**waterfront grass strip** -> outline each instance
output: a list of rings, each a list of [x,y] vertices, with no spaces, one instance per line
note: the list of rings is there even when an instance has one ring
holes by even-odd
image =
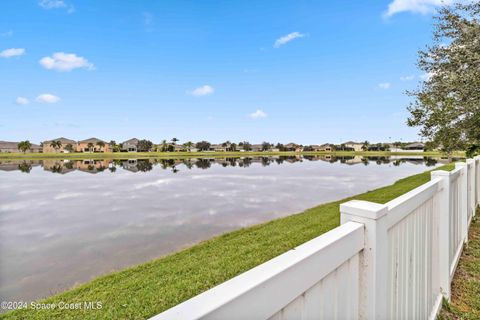
[[[456,270],[452,284],[451,303],[445,302],[441,313],[438,319],[459,319],[472,320],[480,319],[480,220],[479,218],[480,210],[477,210],[477,215],[472,222],[469,229],[469,242],[465,247]]]
[[[371,191],[349,198],[317,206],[304,212],[225,234],[203,242],[190,248],[138,266],[104,276],[68,291],[51,297],[40,302],[45,303],[101,301],[102,310],[61,310],[57,308],[52,310],[39,310],[25,309],[1,315],[0,318],[12,319],[142,319],[150,317],[167,309],[281,254],[338,226],[340,218],[339,209],[340,203],[354,199],[385,203],[429,181],[430,171],[399,180],[392,185]],[[449,170],[453,169],[453,165],[447,165],[438,169]]]

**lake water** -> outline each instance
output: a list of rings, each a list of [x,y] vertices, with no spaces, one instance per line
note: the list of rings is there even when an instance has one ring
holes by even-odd
[[[225,232],[292,214],[324,202],[339,199],[389,184],[400,178],[424,171],[440,164],[437,160],[418,157],[408,159],[347,157],[341,158],[317,157],[265,157],[261,158],[186,159],[182,160],[103,160],[61,161],[55,160],[16,162],[0,161],[0,301],[29,301],[47,296],[111,271],[120,269],[164,255]]]

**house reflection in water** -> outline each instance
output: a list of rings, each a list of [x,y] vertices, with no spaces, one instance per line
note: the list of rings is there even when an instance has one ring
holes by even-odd
[[[156,167],[163,169],[168,169],[175,173],[181,170],[189,170],[194,168],[203,169],[209,169],[214,165],[218,165],[224,167],[242,167],[246,168],[253,165],[269,166],[273,164],[295,163],[305,161],[323,161],[331,163],[337,162],[348,165],[368,165],[372,164],[383,165],[391,165],[398,166],[404,163],[433,166],[439,163],[444,164],[457,159],[435,158],[416,156],[405,157],[397,156],[366,157],[360,156],[311,155],[296,155],[294,156],[252,157],[195,158],[173,159],[96,159],[74,160],[60,160],[50,159],[30,161],[22,160],[17,161],[13,160],[0,161],[0,171],[14,171],[18,170],[23,172],[28,173],[35,167],[40,166],[45,170],[53,173],[66,174],[75,171],[80,171],[93,174],[100,173],[105,171],[114,172],[119,168],[133,173],[142,172],[147,172]]]

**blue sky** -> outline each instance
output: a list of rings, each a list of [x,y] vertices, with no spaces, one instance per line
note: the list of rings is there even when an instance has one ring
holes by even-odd
[[[432,0],[344,1],[185,1],[179,0],[155,1],[22,0],[0,2],[0,140],[16,141],[26,139],[36,142],[60,136],[81,140],[93,136],[104,139],[122,141],[132,137],[148,138],[155,142],[176,137],[182,142],[205,139],[210,141],[295,142],[306,144],[351,140],[388,141],[417,139],[417,130],[406,126],[408,98],[404,91],[417,87],[422,75],[415,65],[418,50],[431,42],[432,13],[440,1]]]

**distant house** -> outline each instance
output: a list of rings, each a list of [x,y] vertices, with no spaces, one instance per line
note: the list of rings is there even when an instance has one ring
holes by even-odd
[[[106,142],[97,138],[90,138],[88,139],[82,140],[77,143],[77,151],[80,152],[111,152],[109,144]],[[103,146],[99,145],[99,143],[103,143]]]
[[[183,152],[187,151],[187,149],[184,145],[176,144],[171,145],[173,146],[175,152]]]
[[[346,148],[350,148],[354,150],[352,151],[359,152],[363,151],[363,147],[364,143],[351,141],[346,141],[348,142],[344,142],[343,144]]]
[[[330,144],[326,143],[328,144],[324,144],[320,145],[320,147],[318,151],[323,152],[330,152],[334,151],[334,146]]]
[[[407,145],[402,148],[405,150],[419,152],[423,152],[425,148],[425,144],[419,142],[415,142]]]
[[[284,146],[285,150],[285,151],[296,152],[302,152],[303,150],[302,146],[298,145],[294,143],[289,143]]]
[[[137,152],[139,140],[136,138],[132,138],[121,143],[121,151],[126,152]]]
[[[227,150],[227,146],[223,146],[222,144],[212,144],[210,147],[210,151],[221,152],[226,152]]]
[[[263,151],[263,145],[261,144],[252,144],[251,147],[251,151],[254,152],[259,152]],[[268,151],[270,150],[265,150]]]
[[[0,141],[0,153],[16,153],[21,152],[18,148],[18,142]],[[42,152],[42,150],[41,146],[35,144],[31,144],[31,149],[26,151],[28,153],[35,153]]]
[[[77,142],[73,140],[62,137],[59,138],[46,141],[43,142],[43,153],[69,153],[69,152],[77,150]],[[54,147],[50,144],[55,141],[55,142],[59,141],[60,145],[56,147]]]

